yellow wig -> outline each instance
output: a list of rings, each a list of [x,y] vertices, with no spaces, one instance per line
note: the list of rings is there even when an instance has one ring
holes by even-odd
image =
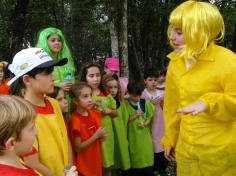
[[[170,36],[172,25],[179,27],[182,31],[185,40],[185,44],[182,47],[180,54],[184,59],[189,59],[195,61],[200,54],[205,51],[210,43],[216,41],[222,40],[224,36],[225,30],[223,18],[220,13],[216,6],[206,2],[199,2],[190,0],[181,4],[172,11],[169,18],[169,23],[170,23],[168,31],[168,36]]]

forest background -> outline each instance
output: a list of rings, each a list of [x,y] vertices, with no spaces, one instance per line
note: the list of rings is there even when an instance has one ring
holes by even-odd
[[[128,76],[132,79],[141,80],[145,69],[149,68],[160,69],[167,65],[166,54],[171,51],[167,37],[168,19],[170,12],[179,4],[184,0],[0,0],[0,60],[4,60],[11,62],[14,54],[24,48],[36,46],[35,45],[39,31],[47,27],[56,27],[61,29],[65,34],[66,38],[74,59],[75,66],[78,72],[84,62],[98,62],[103,63],[105,57],[111,56],[120,58],[122,76]],[[236,0],[210,0],[217,5],[224,17],[226,28],[226,35],[224,40],[220,45],[224,46],[236,52]]]

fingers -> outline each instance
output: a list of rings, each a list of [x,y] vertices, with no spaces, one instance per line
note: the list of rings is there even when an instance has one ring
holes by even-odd
[[[169,161],[171,161],[175,160],[175,154],[173,149],[171,148],[167,148],[166,150],[165,148],[164,154],[165,158]]]
[[[177,113],[190,114],[194,115],[193,116],[198,114],[199,112],[200,114],[200,111],[196,109],[190,109],[180,108],[182,109],[178,109],[174,112]]]

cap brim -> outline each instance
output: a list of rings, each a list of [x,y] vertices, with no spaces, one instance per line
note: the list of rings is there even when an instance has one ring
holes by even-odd
[[[115,71],[119,72],[120,70],[116,68],[109,68],[109,70],[114,71]]]
[[[66,58],[61,59],[51,60],[37,66],[36,68],[46,68],[56,66],[60,66],[65,65],[68,61],[68,59]]]

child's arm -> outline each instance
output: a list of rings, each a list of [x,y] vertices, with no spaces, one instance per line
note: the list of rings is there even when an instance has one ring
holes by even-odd
[[[103,110],[102,109],[102,113],[105,115],[108,115],[112,117],[116,117],[117,115],[117,110],[116,109],[106,108]]]
[[[142,124],[139,125],[140,128],[143,128],[148,125],[151,121],[151,119],[149,119],[145,120]]]
[[[82,150],[92,144],[95,140],[99,139],[103,139],[106,135],[106,131],[105,128],[101,127],[99,127],[95,133],[89,138],[86,140],[82,142],[80,138],[81,137],[75,137],[74,144],[76,153],[77,152],[78,152]]]
[[[129,117],[128,122],[131,122],[140,116],[144,114],[143,113],[142,111],[138,109],[139,110],[137,110]]]
[[[28,166],[39,172],[41,174],[45,176],[55,176],[55,174],[48,168],[39,161],[38,153],[36,153],[29,156],[25,157],[24,156],[24,161],[26,164]]]

